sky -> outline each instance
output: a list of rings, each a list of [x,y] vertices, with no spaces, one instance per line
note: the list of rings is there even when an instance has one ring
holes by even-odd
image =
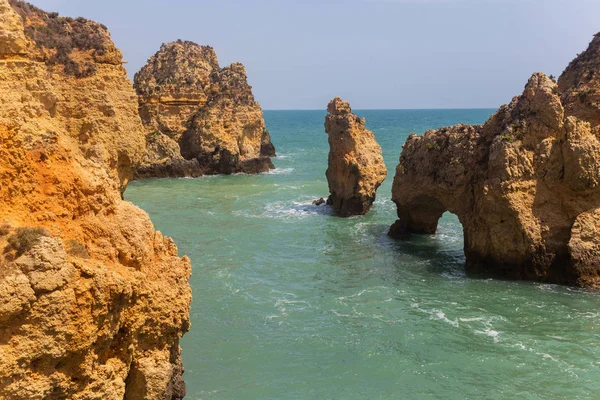
[[[264,109],[325,109],[329,100],[338,95],[349,101],[354,109],[477,108],[495,108],[519,94],[532,73],[539,71],[558,76],[575,56],[586,48],[595,33],[600,32],[600,0],[167,0],[28,0],[40,8],[73,17],[82,16],[105,24],[127,61],[126,67],[132,77],[159,48],[162,43],[183,39],[214,47],[222,67],[234,62],[242,62],[246,67],[255,96]]]

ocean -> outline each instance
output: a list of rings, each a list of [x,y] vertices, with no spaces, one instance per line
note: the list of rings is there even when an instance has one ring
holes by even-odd
[[[412,241],[400,242],[387,238],[387,229],[396,219],[395,205],[391,201],[391,186],[402,145],[410,133],[422,134],[428,129],[460,123],[483,123],[494,110],[354,110],[357,115],[364,117],[383,149],[389,176],[379,189],[374,206],[366,216],[339,219],[326,208],[312,205],[312,200],[329,195],[325,174],[329,144],[323,127],[325,111],[265,111],[265,120],[279,156],[273,160],[277,169],[262,175],[213,176],[194,179],[154,179],[130,183],[124,197],[147,211],[157,229],[176,240],[181,254],[187,254],[193,263],[191,329],[181,341],[189,399],[348,399],[597,399],[600,395],[600,295],[583,290],[546,284],[469,277],[464,272],[462,228],[457,218],[448,212],[440,219],[438,235],[413,236]]]

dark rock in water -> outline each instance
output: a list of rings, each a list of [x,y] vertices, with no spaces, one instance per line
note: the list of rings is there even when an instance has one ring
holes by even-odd
[[[239,166],[240,172],[250,174],[254,174],[263,173],[275,168],[270,158],[265,156],[265,157],[261,156],[261,157],[251,159],[239,162]]]
[[[318,199],[313,201],[312,204],[315,205],[319,206],[326,203],[325,199],[324,198],[320,198]]]
[[[332,205],[336,214],[341,217],[347,217],[366,214],[375,200],[376,191],[386,177],[387,173],[383,160],[381,147],[377,143],[373,134],[365,128],[365,120],[358,117],[352,113],[349,103],[337,97],[328,104],[328,113],[325,124],[330,150],[328,160],[328,168],[326,173],[330,194],[328,204]]]
[[[276,151],[274,146],[271,140],[271,137],[268,131],[265,129],[262,136],[261,143],[261,148],[260,152],[261,156],[266,157],[276,157]]]
[[[403,223],[402,221],[398,220],[389,228],[388,234],[391,238],[399,240],[409,240],[411,237],[411,233]]]

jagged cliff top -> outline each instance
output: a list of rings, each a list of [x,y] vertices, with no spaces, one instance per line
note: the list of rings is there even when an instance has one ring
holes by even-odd
[[[596,74],[600,65],[600,33],[597,33],[591,41],[587,50],[578,54],[576,58],[572,60],[562,74],[558,82],[561,91],[567,90],[569,88],[585,82],[589,82]]]
[[[586,50],[578,55],[568,66],[558,80],[558,88],[561,95],[561,100],[565,108],[567,115],[571,115],[589,121],[593,128],[600,126],[600,34],[596,34]]]
[[[63,66],[65,74],[80,77],[90,76],[97,71],[96,63],[112,64],[117,65],[122,64],[122,53],[113,45],[107,26],[82,18],[59,17],[58,13],[48,13],[26,2],[19,0],[9,0],[10,5],[18,13],[22,20],[25,34],[30,41],[29,55],[33,58],[44,62],[50,67],[59,65]]]
[[[330,114],[335,115],[347,115],[352,112],[349,102],[342,100],[339,96],[332,99],[328,105],[327,110]]]
[[[173,42],[162,45],[159,51],[149,58],[147,64],[134,76],[134,85],[139,95],[149,97],[164,94],[193,94],[197,92],[204,93],[210,82],[210,75],[215,71],[220,70],[216,54],[213,48],[209,46],[202,46],[190,41],[178,40]]]

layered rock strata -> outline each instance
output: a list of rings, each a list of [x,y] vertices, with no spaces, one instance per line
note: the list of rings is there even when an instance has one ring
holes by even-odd
[[[138,114],[137,97],[122,65],[121,54],[112,42],[105,26],[83,19],[62,18],[17,0],[0,0],[0,250],[0,399],[180,399],[185,395],[180,354],[179,339],[189,328],[190,288],[188,282],[191,270],[189,258],[180,258],[172,240],[155,231],[147,214],[121,197],[145,146],[144,129]]]
[[[510,104],[503,106],[483,125],[461,125],[429,131],[423,136],[411,135],[404,145],[393,185],[393,200],[397,206],[399,220],[391,228],[390,235],[405,238],[412,233],[435,234],[439,219],[446,210],[457,215],[464,229],[464,247],[467,271],[525,279],[583,286],[600,286],[600,139],[599,134],[600,112],[595,96],[600,84],[596,77],[600,70],[599,38],[595,37],[588,50],[570,64],[557,83],[542,73],[533,74],[522,95],[514,98]]]
[[[375,200],[377,188],[381,185],[387,174],[383,160],[381,148],[376,141],[373,133],[365,128],[365,119],[357,117],[351,110],[349,103],[337,97],[328,104],[325,126],[330,148],[326,175],[328,182],[330,194],[327,203],[332,206],[337,216],[346,217],[366,214]]]
[[[243,64],[236,63],[220,69],[215,51],[211,47],[198,45],[188,41],[176,41],[163,46],[135,76],[134,85],[138,93],[140,114],[145,127],[148,132],[146,154],[144,160],[137,170],[136,177],[141,178],[159,176],[197,176],[207,174],[228,174],[236,172],[254,173],[265,172],[274,167],[269,158],[275,156],[275,150],[264,122],[261,107],[254,99]]]

